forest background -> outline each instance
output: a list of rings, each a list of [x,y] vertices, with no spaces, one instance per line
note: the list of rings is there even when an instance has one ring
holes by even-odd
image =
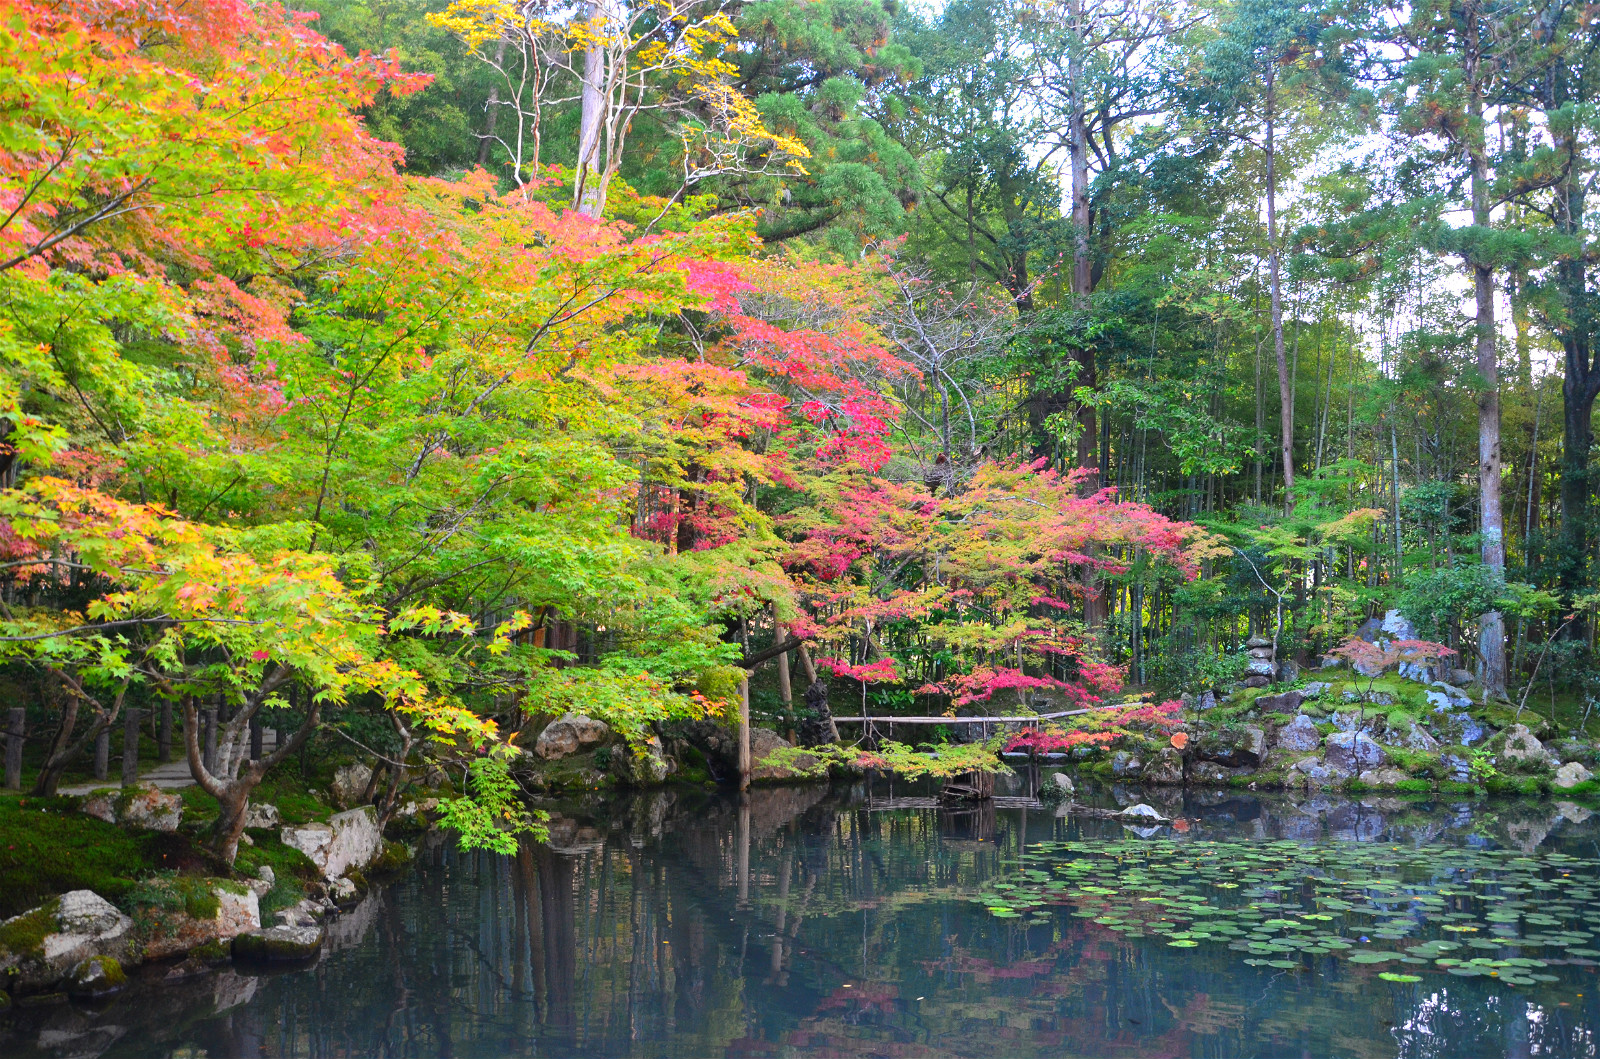
[[[1165,696],[1226,683],[1252,634],[1307,666],[1390,607],[1460,653],[1490,696],[1521,696],[1538,680],[1571,725],[1599,693],[1592,412],[1600,387],[1593,180],[1600,169],[1600,12],[1567,0],[950,3],[936,9],[862,0],[313,3],[297,9],[237,0],[7,0],[0,28],[0,422],[6,542],[0,638],[12,687],[53,716],[41,791],[124,713],[182,714],[196,776],[224,805],[218,835],[231,856],[250,789],[321,728],[400,760],[421,745],[478,771],[488,800],[509,738],[530,715],[580,710],[610,723],[647,760],[655,721],[741,709],[755,667],[790,657],[864,710],[921,714],[1099,703],[1129,683]],[[749,706],[782,727],[805,719],[786,681]],[[259,762],[237,749],[264,717],[292,736]],[[220,762],[194,736],[209,703],[224,719]]]

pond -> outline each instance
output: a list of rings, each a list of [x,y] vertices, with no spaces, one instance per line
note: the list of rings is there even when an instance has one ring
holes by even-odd
[[[333,924],[328,948],[312,968],[260,976],[238,967],[175,981],[167,968],[147,968],[136,988],[106,1007],[22,1008],[0,1027],[0,1052],[8,1056],[1056,1056],[1595,1056],[1600,1015],[1600,817],[1572,803],[1100,790],[1089,797],[1107,807],[1147,797],[1172,823],[1132,830],[1114,820],[1059,816],[1022,795],[1040,777],[1017,776],[991,805],[953,812],[890,784],[756,790],[747,797],[668,791],[559,806],[549,846],[526,847],[515,857],[460,853],[440,839],[423,841],[415,869]]]

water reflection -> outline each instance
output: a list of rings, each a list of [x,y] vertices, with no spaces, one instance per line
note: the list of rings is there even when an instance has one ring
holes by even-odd
[[[335,923],[326,954],[312,970],[260,978],[231,971],[149,983],[103,1010],[65,1006],[20,1010],[0,1030],[0,1054],[15,1055],[739,1056],[1571,1056],[1596,1054],[1595,967],[1565,968],[1560,982],[1525,991],[1490,981],[1428,974],[1420,984],[1382,982],[1369,970],[1329,960],[1307,973],[1240,966],[1235,953],[1128,939],[1086,920],[1057,914],[1044,926],[997,920],[961,898],[999,873],[1027,842],[1123,834],[1115,822],[1056,816],[1015,785],[993,804],[960,812],[935,809],[926,793],[877,787],[761,789],[741,798],[672,792],[557,806],[550,845],[524,847],[513,857],[459,853],[437,838],[422,844],[417,871]],[[1259,797],[1250,792],[1164,792],[1114,788],[1100,793],[1106,805],[1149,800],[1189,836],[1495,845],[1600,858],[1600,820],[1574,804]]]

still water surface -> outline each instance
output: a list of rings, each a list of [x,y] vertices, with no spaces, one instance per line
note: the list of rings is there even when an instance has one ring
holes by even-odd
[[[1017,867],[1017,852],[1033,843],[1131,837],[1114,820],[1062,818],[1015,795],[976,811],[951,812],[886,786],[757,790],[745,798],[672,791],[561,806],[550,846],[528,847],[515,857],[459,853],[443,840],[423,841],[416,869],[334,924],[329,949],[312,969],[258,976],[236,968],[178,982],[146,980],[108,1008],[25,1009],[0,1028],[0,1053],[9,1056],[629,1056],[648,1057],[1195,1056],[1596,1056],[1600,1011],[1595,959],[1574,956],[1541,969],[1549,980],[1525,987],[1418,966],[1421,982],[1392,982],[1336,956],[1304,955],[1296,970],[1249,965],[1222,944],[1175,948],[1160,937],[1131,937],[1060,906],[1026,919],[997,918],[971,895]],[[1600,873],[1600,817],[1563,803],[1271,797],[1250,794],[1149,792],[1182,829],[1160,828],[1147,841],[1358,842],[1405,848],[1504,850],[1559,861],[1548,875]],[[1102,805],[1134,799],[1135,791],[1098,791]],[[1600,897],[1585,912],[1600,931]]]

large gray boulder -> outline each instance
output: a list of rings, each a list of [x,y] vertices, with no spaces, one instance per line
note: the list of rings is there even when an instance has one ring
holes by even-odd
[[[1553,783],[1556,788],[1568,789],[1593,778],[1593,774],[1583,765],[1577,762],[1569,762],[1564,764],[1557,770]]]
[[[1436,680],[1424,694],[1431,707],[1437,709],[1466,709],[1472,705],[1472,699],[1463,689]]]
[[[278,807],[270,803],[252,803],[247,806],[245,817],[245,827],[270,829],[281,825],[281,815]]]
[[[1535,737],[1526,725],[1518,723],[1505,730],[1501,753],[1509,760],[1519,763],[1542,763],[1548,758],[1542,742]]]
[[[1336,732],[1326,740],[1326,765],[1347,775],[1355,775],[1381,766],[1389,762],[1388,754],[1364,731]]]
[[[1181,785],[1184,781],[1184,764],[1182,755],[1176,748],[1166,747],[1161,750],[1145,768],[1142,778],[1145,783],[1167,786]]]
[[[1299,709],[1304,698],[1302,692],[1297,690],[1292,690],[1272,695],[1259,696],[1255,701],[1255,707],[1267,712],[1292,713]]]
[[[107,822],[133,828],[173,833],[178,828],[182,815],[182,800],[176,793],[161,790],[152,784],[143,784],[127,788],[97,790],[86,796],[81,805],[81,812]]]
[[[1380,627],[1386,638],[1398,641],[1409,641],[1418,639],[1417,631],[1412,622],[1396,609],[1386,611],[1381,623]]]
[[[174,891],[175,900],[162,902],[165,906],[175,905],[182,910],[174,911],[169,907],[153,908],[140,914],[147,917],[154,928],[145,941],[142,955],[144,959],[157,960],[180,954],[214,941],[227,941],[240,934],[260,927],[259,893],[246,884],[217,879],[205,882],[216,902],[216,911],[208,916],[189,915],[190,904]]]
[[[624,778],[634,786],[653,786],[663,783],[675,769],[675,763],[665,755],[660,738],[652,735],[639,747],[619,746],[613,750],[613,759]]]
[[[1432,735],[1415,722],[1411,722],[1404,733],[1395,732],[1396,739],[1394,744],[1408,750],[1432,753],[1439,751],[1440,744]]]
[[[780,748],[787,748],[792,745],[771,729],[752,727],[750,731],[750,759],[752,764],[751,781],[756,783],[767,782],[780,782],[802,778],[805,774],[780,766],[763,764],[768,755]],[[800,764],[816,760],[809,757]]]
[[[738,732],[734,728],[710,719],[674,723],[663,726],[664,733],[672,743],[692,747],[704,755],[719,779],[726,781],[736,778],[738,765]],[[752,727],[750,731],[750,754],[753,782],[777,782],[802,778],[802,774],[781,767],[762,765],[763,760],[774,751],[792,745],[771,729]]]
[[[542,731],[535,744],[535,753],[547,760],[554,760],[569,756],[607,741],[612,734],[608,724],[583,714],[568,713],[550,724]]]
[[[373,775],[372,769],[365,764],[357,763],[336,768],[330,788],[330,794],[334,805],[341,809],[350,809],[356,807],[362,801]]]
[[[122,965],[133,961],[137,954],[132,937],[133,920],[91,890],[73,890],[30,911],[0,922],[0,981],[11,976],[13,990],[25,993],[48,989],[65,980],[74,967],[93,957],[108,957]]]
[[[1238,772],[1214,761],[1203,760],[1195,763],[1189,771],[1189,778],[1195,785],[1223,785],[1228,783]]]
[[[1275,741],[1279,748],[1292,753],[1303,753],[1314,750],[1321,745],[1321,735],[1316,726],[1308,716],[1302,714],[1295,717],[1293,721],[1279,730]]]
[[[375,812],[370,805],[333,815],[326,824],[315,823],[284,827],[280,833],[283,843],[301,851],[315,864],[324,877],[331,879],[340,877],[353,868],[364,868],[382,852],[382,843]]]
[[[232,949],[236,958],[249,961],[278,962],[308,960],[318,954],[325,935],[324,929],[321,925],[307,926],[279,925],[242,934],[234,939]]]
[[[1430,714],[1429,723],[1435,732],[1441,734],[1443,742],[1471,746],[1483,741],[1489,734],[1489,730],[1481,723],[1464,711],[1450,713],[1442,708],[1436,707]]]
[[[1118,751],[1113,754],[1110,765],[1112,777],[1125,779],[1139,776],[1143,770],[1143,763],[1137,754],[1127,751]]]
[[[1335,787],[1343,783],[1350,774],[1331,767],[1322,759],[1309,757],[1295,763],[1290,770],[1302,776],[1307,786],[1313,788]]]
[[[1227,768],[1252,767],[1259,765],[1265,756],[1267,747],[1265,733],[1259,726],[1246,725],[1238,728],[1220,729],[1206,733],[1199,741],[1195,753],[1200,760],[1214,762]]]

